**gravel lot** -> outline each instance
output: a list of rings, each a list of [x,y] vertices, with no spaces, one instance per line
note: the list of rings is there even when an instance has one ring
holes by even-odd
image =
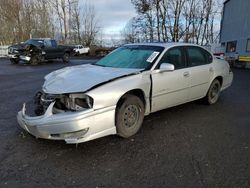
[[[18,65],[11,65],[8,60],[0,59],[0,171],[0,187],[109,187],[190,187],[194,188],[207,187],[241,187],[239,188],[250,187],[250,70],[234,69],[235,78],[233,86],[224,92],[216,105],[210,106],[203,105],[199,102],[194,102],[155,113],[145,118],[141,131],[131,139],[123,139],[116,136],[111,136],[78,145],[67,145],[63,142],[36,139],[20,129],[16,121],[16,114],[21,109],[22,103],[30,99],[41,86],[45,75],[54,70],[67,66],[93,62],[93,60],[74,60],[69,64],[64,64],[60,61],[36,66]]]

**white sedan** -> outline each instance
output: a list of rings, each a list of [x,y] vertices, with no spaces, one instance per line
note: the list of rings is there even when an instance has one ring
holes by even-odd
[[[35,108],[30,113],[31,106],[24,104],[23,109],[17,114],[17,120],[21,127],[36,137],[41,138],[55,140],[63,140],[67,143],[79,143],[114,134],[127,138],[137,133],[141,127],[145,115],[167,108],[203,98],[207,104],[215,104],[218,100],[221,92],[232,84],[233,74],[227,62],[216,58],[209,52],[205,49],[197,45],[177,43],[156,44],[152,43],[147,44],[129,44],[117,49],[96,63],[65,68],[51,73],[46,76],[42,91],[36,95]],[[31,114],[35,111],[35,115]]]

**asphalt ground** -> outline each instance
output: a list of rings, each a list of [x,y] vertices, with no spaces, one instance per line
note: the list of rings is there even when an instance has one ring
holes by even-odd
[[[23,103],[33,97],[36,91],[40,90],[43,83],[43,77],[48,73],[59,68],[93,62],[96,60],[72,60],[70,64],[64,64],[60,61],[33,66],[23,64],[17,65],[11,65],[8,60],[0,59],[0,187],[127,187],[189,187],[193,188],[208,187],[242,188],[250,186],[250,70],[233,69],[235,78],[232,87],[222,93],[221,97],[216,105],[208,106],[198,102],[193,102],[158,112],[150,115],[145,118],[142,128],[138,134],[128,139],[123,139],[116,136],[110,136],[77,145],[68,145],[61,141],[52,141],[35,138],[22,130],[16,122],[16,114],[21,108]]]

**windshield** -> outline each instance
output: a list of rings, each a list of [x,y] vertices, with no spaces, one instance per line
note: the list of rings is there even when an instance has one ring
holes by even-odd
[[[41,47],[44,43],[44,41],[42,40],[34,39],[30,39],[24,42],[26,44],[31,44],[35,46]]]
[[[132,45],[130,46],[126,46],[119,48],[113,52],[97,62],[95,65],[103,66],[106,67],[121,68],[142,69],[147,69],[152,66],[154,62],[157,58],[159,55],[164,49],[163,47],[153,46],[138,46]]]

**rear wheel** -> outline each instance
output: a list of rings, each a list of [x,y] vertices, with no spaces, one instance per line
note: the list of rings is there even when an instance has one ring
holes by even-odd
[[[117,134],[122,137],[127,138],[131,136],[132,136],[138,132],[142,124],[144,118],[145,108],[143,103],[137,96],[131,95],[125,95],[124,100],[121,105],[117,107],[116,114],[116,118]]]
[[[209,89],[205,98],[204,98],[206,103],[212,105],[210,104],[214,104],[218,101],[220,94],[221,88],[221,84],[220,83],[216,78],[212,83]]]
[[[10,58],[11,63],[14,64],[18,64],[19,63],[19,59],[17,58]]]
[[[69,53],[65,53],[63,57],[63,62],[65,63],[69,63],[69,57],[70,57]]]

